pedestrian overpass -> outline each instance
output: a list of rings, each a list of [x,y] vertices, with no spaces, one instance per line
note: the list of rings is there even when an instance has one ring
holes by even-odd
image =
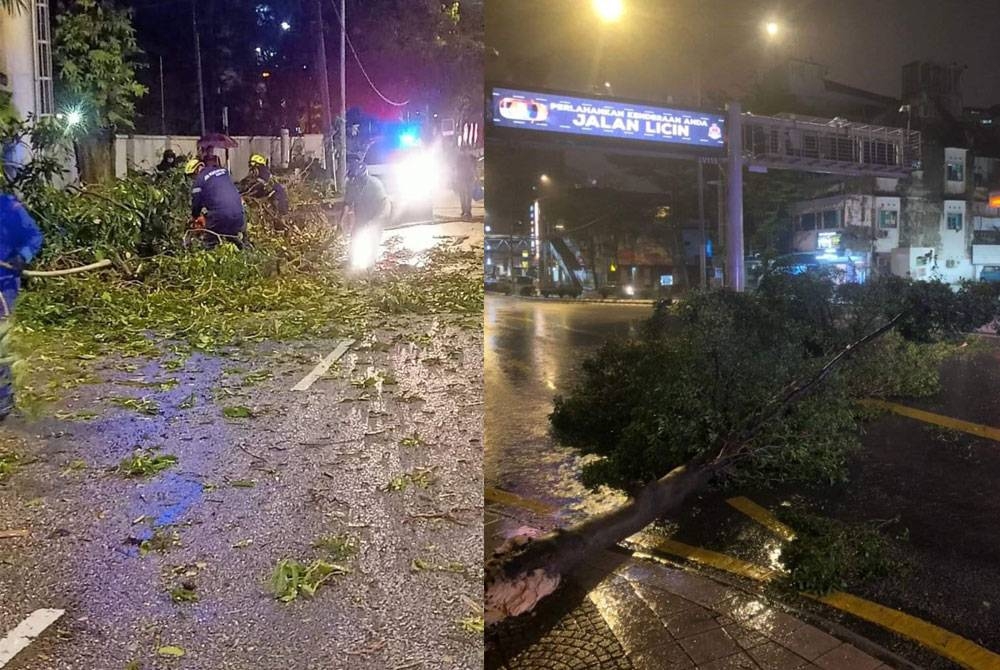
[[[829,119],[792,115],[763,116],[742,112],[739,103],[729,103],[724,114],[718,111],[668,108],[648,103],[609,98],[583,98],[560,92],[492,87],[488,141],[527,145],[587,147],[606,153],[654,155],[669,159],[684,159],[698,161],[700,216],[704,241],[703,163],[727,163],[726,286],[742,292],[745,284],[743,213],[743,167],[759,173],[774,169],[835,175],[901,178],[920,168],[921,133],[907,129],[851,122],[840,118]],[[705,270],[705,249],[702,243],[701,264]]]
[[[872,176],[897,178],[906,176],[920,164],[920,133],[904,129],[851,122],[837,118],[829,119],[791,115],[780,115],[772,117],[744,113],[741,118],[743,133],[742,153],[744,162],[751,168],[784,169],[851,176]]]

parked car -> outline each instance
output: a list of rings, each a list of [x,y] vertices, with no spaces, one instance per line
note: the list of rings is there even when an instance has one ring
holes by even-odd
[[[980,281],[993,283],[1000,282],[1000,266],[994,265],[990,266],[983,266],[983,267],[980,273]]]

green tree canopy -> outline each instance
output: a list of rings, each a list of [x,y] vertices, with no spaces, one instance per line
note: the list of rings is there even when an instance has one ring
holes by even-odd
[[[96,0],[74,0],[66,12],[60,13],[56,19],[54,54],[56,68],[64,97],[79,103],[88,116],[87,121],[99,128],[132,128],[136,101],[148,91],[136,79],[137,59],[143,54],[138,46],[130,12]]]
[[[943,349],[931,343],[988,323],[999,312],[995,287],[972,283],[955,293],[947,285],[889,278],[864,285],[836,286],[825,277],[778,275],[766,278],[758,292],[750,294],[723,292],[699,294],[668,310],[661,310],[640,338],[608,344],[584,363],[579,383],[565,397],[557,398],[551,422],[559,439],[598,458],[585,467],[584,482],[633,492],[678,467],[720,453],[728,453],[727,477],[759,482],[836,480],[843,476],[847,453],[858,445],[859,398],[890,395],[917,395],[936,390],[936,367]],[[892,323],[893,332],[869,344],[829,375],[823,373],[829,361],[873,331]],[[786,396],[822,373],[823,382],[812,385],[811,392],[789,403]]]

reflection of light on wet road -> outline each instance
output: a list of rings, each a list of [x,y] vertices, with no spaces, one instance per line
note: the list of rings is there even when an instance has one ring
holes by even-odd
[[[552,410],[552,396],[570,389],[583,357],[609,339],[629,334],[638,323],[649,316],[650,307],[641,305],[615,305],[522,300],[488,295],[485,303],[484,364],[486,404],[486,427],[484,465],[487,486],[506,490],[562,507],[564,512],[575,516],[602,510],[623,497],[609,492],[595,493],[587,490],[577,481],[582,461],[576,452],[554,442],[549,433],[548,415]]]
[[[160,474],[139,490],[138,500],[133,506],[129,516],[135,519],[150,519],[149,525],[137,526],[133,534],[133,539],[138,542],[152,539],[156,529],[167,527],[178,523],[190,509],[202,500],[205,488],[202,482],[188,475],[168,471]],[[126,554],[134,557],[139,555],[138,544],[126,548]]]
[[[202,482],[180,476],[172,476],[168,475],[163,477],[163,482],[165,493],[172,501],[161,507],[153,522],[154,527],[166,526],[176,523],[202,496],[204,489]]]

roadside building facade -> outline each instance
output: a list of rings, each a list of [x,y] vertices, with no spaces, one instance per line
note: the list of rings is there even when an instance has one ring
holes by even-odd
[[[27,0],[24,8],[10,13],[0,9],[0,105],[11,105],[20,116],[46,116],[54,113],[51,43],[51,29],[48,0]]]
[[[936,279],[955,285],[962,281],[992,279],[1000,274],[1000,208],[990,206],[990,192],[1000,190],[1000,128],[993,126],[991,110],[963,108],[960,85],[962,67],[916,61],[903,67],[902,99],[888,102],[880,115],[868,110],[868,115],[891,125],[911,125],[922,133],[921,164],[908,178],[834,179],[811,198],[795,202],[789,209],[792,252],[814,252],[850,264],[853,277],[860,281],[873,274],[891,274],[925,280]],[[867,95],[859,97],[863,103],[874,99]],[[840,110],[830,107],[831,117]]]

